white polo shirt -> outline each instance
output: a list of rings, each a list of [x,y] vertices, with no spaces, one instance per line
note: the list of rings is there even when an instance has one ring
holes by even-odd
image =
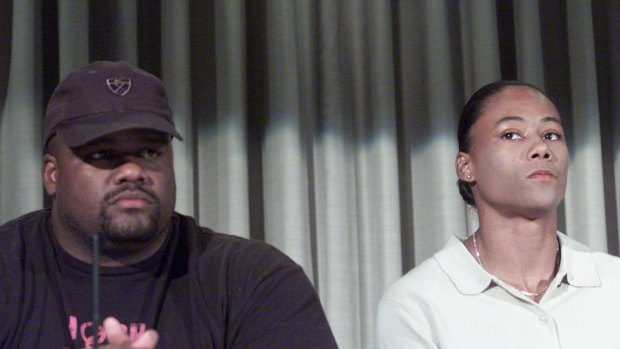
[[[539,304],[522,295],[518,290],[487,273],[477,262],[458,238],[452,237],[443,249],[401,278],[388,289],[379,304],[377,326],[377,349],[426,348],[457,349],[538,349],[620,349],[620,258],[598,252],[592,252],[585,246],[558,232],[561,246],[561,261],[558,272]]]

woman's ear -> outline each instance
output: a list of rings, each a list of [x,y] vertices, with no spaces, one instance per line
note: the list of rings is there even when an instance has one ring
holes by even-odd
[[[49,196],[54,196],[56,189],[58,172],[58,168],[57,159],[49,153],[43,156],[42,171],[43,183],[46,191]]]
[[[467,182],[472,182],[475,180],[471,164],[471,159],[468,154],[463,152],[458,152],[456,159],[456,165],[457,175],[460,180]]]

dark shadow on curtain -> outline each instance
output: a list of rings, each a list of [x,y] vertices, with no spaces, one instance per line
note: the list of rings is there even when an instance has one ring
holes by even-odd
[[[394,37],[399,39],[394,47],[398,49],[399,59],[418,50],[416,59],[406,59],[395,62],[399,75],[394,81],[399,85],[396,89],[398,104],[396,108],[397,114],[396,120],[398,129],[397,133],[399,152],[402,152],[402,159],[399,153],[399,184],[404,184],[400,193],[401,210],[401,234],[402,262],[403,272],[410,270],[416,265],[415,243],[415,212],[414,201],[419,198],[414,197],[413,181],[417,181],[413,172],[411,161],[412,155],[431,141],[428,130],[430,129],[429,119],[425,117],[420,118],[415,115],[417,111],[422,115],[428,115],[428,102],[427,94],[428,78],[424,72],[428,64],[428,52],[422,48],[427,47],[426,43],[427,33],[426,21],[424,16],[427,11],[425,2],[408,3],[410,7],[406,13],[399,9],[395,15],[398,20],[398,34]],[[411,110],[405,110],[407,103],[406,98],[416,99],[408,102]],[[407,49],[405,40],[411,40]],[[409,16],[411,20],[402,20],[405,16]],[[415,66],[410,64],[406,61],[413,62]],[[411,33],[419,33],[419,35],[411,35]]]
[[[12,1],[8,0],[3,0],[1,3],[4,10],[0,12],[0,90],[0,110],[4,110],[8,91],[9,80],[12,36],[12,24],[13,20],[12,15]],[[0,126],[2,126],[4,113],[0,112]]]
[[[563,120],[563,124],[569,151],[574,152],[573,132],[572,127],[573,122],[572,107],[572,96],[570,88],[570,68],[569,63],[566,2],[559,0],[539,1],[539,8],[541,28],[541,40],[543,55],[543,65],[545,86],[541,86],[547,95],[554,103]],[[558,230],[566,232],[566,220],[565,205],[564,200],[558,208]]]
[[[137,4],[137,35],[138,57],[138,66],[147,71],[157,76],[161,77],[161,67],[162,63],[161,56],[161,0],[139,0]]]
[[[407,136],[407,124],[405,118],[403,107],[403,87],[401,54],[400,15],[400,8],[398,2],[392,2],[391,7],[392,37],[394,77],[394,85],[397,145],[399,192],[401,239],[401,260],[403,273],[413,268],[415,259],[415,253],[413,237],[413,219],[412,214],[413,210],[411,176],[411,163],[409,159],[410,141]]]
[[[614,8],[608,1],[593,1],[592,5],[597,75],[597,83],[600,120],[603,175],[604,182],[607,240],[609,254],[619,255],[619,248],[616,183],[615,176],[615,140],[618,136],[614,124],[615,116],[619,111],[614,109],[614,97],[618,99],[618,89],[613,88],[619,83],[613,79],[619,75],[617,64],[620,64],[617,56],[620,52],[614,52],[610,46],[613,41],[611,35],[619,35],[613,31],[619,29],[617,24],[614,29],[609,24],[618,20],[620,13],[613,12]],[[620,7],[616,6],[616,12]]]
[[[216,73],[215,24],[214,5],[213,1],[190,1],[190,16],[191,86],[192,128],[193,148],[197,150],[198,136],[203,134],[207,137],[214,137],[217,131],[216,88]],[[200,187],[203,183],[198,178],[199,166],[195,166],[193,175],[195,184],[194,197],[195,206],[194,213],[197,218],[199,215],[201,202],[200,197]],[[199,164],[199,151],[193,151],[193,164]],[[211,163],[206,165],[213,166]]]
[[[59,49],[58,6],[56,2],[48,1],[43,1],[41,11],[41,25],[42,31],[41,35],[42,59],[42,71],[43,77],[42,81],[43,93],[43,110],[46,109],[47,103],[59,80]]]
[[[8,91],[8,87],[10,70],[11,46],[12,40],[12,31],[13,17],[12,19],[13,8],[12,1],[8,0],[2,0],[2,11],[0,11],[0,79],[0,110],[4,110]],[[2,113],[0,113],[0,126],[2,122]]]
[[[429,117],[416,117],[416,115],[405,115],[404,109],[406,94],[416,99],[408,102],[415,108],[413,112],[422,115],[429,115],[429,90],[430,78],[427,68],[430,53],[423,49],[429,46],[426,41],[429,36],[428,31],[428,19],[425,15],[427,11],[425,2],[414,2],[407,12],[402,11],[402,7],[393,7],[393,34],[396,59],[394,63],[395,75],[396,113],[399,160],[399,182],[400,188],[402,263],[403,271],[409,270],[416,265],[414,219],[413,191],[412,180],[417,181],[411,167],[411,158],[413,154],[427,146],[433,141],[432,137],[450,137],[456,140],[456,133],[448,135],[444,132],[431,135],[427,131],[431,126]],[[465,102],[464,87],[463,62],[460,52],[462,53],[460,3],[447,1],[445,5],[448,25],[448,33],[450,52],[450,63],[453,82],[451,86],[452,104],[455,110],[452,116],[455,127],[458,122],[460,109]],[[414,40],[409,50],[419,51],[414,61],[415,66],[405,66],[405,62],[400,60],[406,49],[401,47],[402,40]],[[459,197],[456,180],[453,184],[454,195]],[[409,20],[401,21],[404,16],[409,16]],[[403,27],[408,22],[411,26]],[[406,34],[413,32],[417,35]]]
[[[46,110],[47,103],[59,81],[59,51],[58,4],[54,1],[43,1],[41,8],[41,49],[42,79],[41,83],[43,91],[42,100],[42,111]],[[43,207],[51,207],[51,198],[43,189]],[[2,53],[0,53],[4,57],[9,57]],[[4,102],[4,93],[1,98]],[[1,23],[6,23],[6,22],[0,19]],[[42,120],[45,115],[40,115]]]
[[[319,54],[321,47],[322,32],[320,25],[321,14],[319,1],[314,1],[312,11],[313,15],[311,25],[312,31],[317,36],[313,36],[312,49],[310,62],[317,62],[312,67],[311,79],[315,79],[313,85],[315,91],[309,99],[309,106],[303,107],[303,124],[308,126],[302,129],[306,152],[308,184],[309,216],[311,253],[312,259],[312,269],[313,273],[312,278],[315,288],[319,287],[318,245],[317,236],[317,228],[316,191],[314,143],[313,141],[319,137],[315,127],[315,120],[321,112],[321,108],[316,109],[316,106],[321,106],[321,97],[323,94],[321,61]]]
[[[123,0],[108,0],[104,1],[89,0],[89,61],[104,60],[127,60],[127,53],[123,51],[123,46],[121,41],[124,16],[121,11]],[[139,67],[157,76],[161,76],[161,5],[160,0],[138,0],[136,9],[137,23],[137,62]]]
[[[496,0],[497,25],[499,45],[501,78],[505,80],[514,80],[517,78],[516,57],[515,27],[514,16],[514,2],[511,0]]]
[[[88,37],[89,45],[89,61],[102,60],[115,60],[122,59],[123,55],[120,49],[118,41],[121,16],[119,16],[117,11],[119,0],[99,1],[89,0],[89,33]]]
[[[250,234],[251,238],[264,240],[265,236],[264,217],[264,206],[262,150],[264,142],[265,125],[269,112],[268,76],[267,43],[267,35],[266,31],[267,23],[267,4],[262,1],[247,1],[246,6],[246,36],[247,58],[246,66],[247,82],[247,135],[248,139],[247,148],[248,159]]]
[[[120,11],[122,0],[112,0],[102,1],[90,0],[89,5],[89,61],[102,60],[127,60],[127,53],[122,51],[122,45],[120,41],[123,36],[121,31],[123,27],[122,22],[124,18]],[[137,66],[161,78],[161,0],[138,0],[136,4],[137,28]]]

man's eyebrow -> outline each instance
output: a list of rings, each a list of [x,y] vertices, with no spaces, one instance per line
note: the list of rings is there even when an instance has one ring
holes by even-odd
[[[156,136],[154,135],[152,136],[147,137],[147,140],[159,142],[165,142],[163,143],[169,142],[174,138],[169,135],[158,135]]]
[[[137,140],[142,142],[149,143],[165,143],[163,144],[170,142],[172,138],[170,135],[163,133],[148,133],[144,134],[141,134],[136,137]]]

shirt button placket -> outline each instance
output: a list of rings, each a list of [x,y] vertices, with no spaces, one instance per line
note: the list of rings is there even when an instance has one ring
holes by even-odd
[[[555,348],[560,349],[561,346],[556,326],[553,317],[549,314],[542,310],[539,310],[538,315],[538,320],[541,325],[547,327],[552,335],[548,339],[552,341],[547,344],[548,349]]]
[[[539,322],[542,324],[547,324],[548,320],[547,316],[544,314],[540,314],[539,317]]]

